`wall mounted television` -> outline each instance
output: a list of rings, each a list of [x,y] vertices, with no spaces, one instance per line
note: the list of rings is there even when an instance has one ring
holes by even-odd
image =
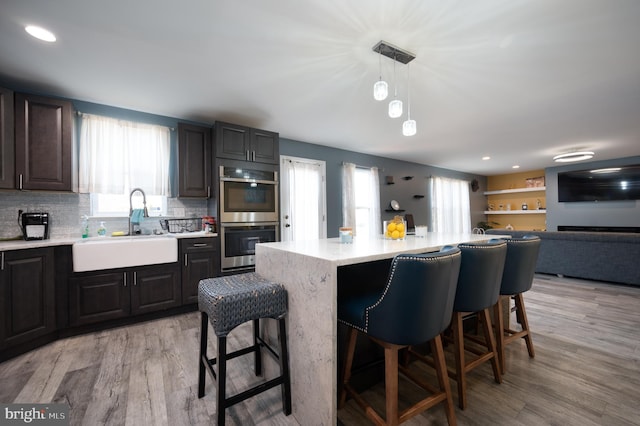
[[[558,202],[604,201],[633,200],[640,200],[640,165],[626,165],[595,169],[559,172],[557,176],[558,180]]]

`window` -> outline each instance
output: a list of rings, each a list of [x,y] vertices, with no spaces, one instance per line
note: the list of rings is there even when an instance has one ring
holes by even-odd
[[[129,198],[129,194],[124,195],[91,193],[90,198],[91,215],[101,217],[117,217],[128,216],[130,212]],[[150,217],[154,217],[165,216],[167,211],[167,197],[158,195],[146,195],[147,209]],[[143,204],[142,195],[137,191],[133,196],[132,202],[133,208],[141,208]]]
[[[355,235],[364,236],[376,236],[381,234],[380,202],[378,168],[362,168],[350,163],[345,163],[343,167],[343,225],[355,228]]]
[[[469,192],[469,182],[462,180],[439,177],[432,177],[430,182],[431,212],[431,220],[430,227],[435,232],[458,233],[471,233],[470,205]]]
[[[96,216],[129,216],[129,195],[132,189],[141,188],[146,194],[149,215],[166,215],[166,197],[170,195],[169,163],[170,159],[170,131],[169,127],[134,122],[87,114],[83,114],[81,123],[79,153],[79,192],[91,193],[91,215]],[[142,204],[136,201],[134,207]]]

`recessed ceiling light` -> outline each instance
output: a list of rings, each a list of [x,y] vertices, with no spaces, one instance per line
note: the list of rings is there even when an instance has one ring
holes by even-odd
[[[558,155],[554,156],[553,160],[557,162],[570,162],[581,161],[593,158],[595,152],[589,151],[577,151],[575,152],[571,152]]]
[[[481,160],[488,160],[492,158],[489,156],[485,156],[481,158],[483,159]]]
[[[56,38],[54,34],[47,30],[41,27],[30,25],[25,27],[26,32],[32,36],[38,39],[48,42],[55,42]]]
[[[517,169],[521,167],[518,165],[513,165],[512,167],[513,169]]]

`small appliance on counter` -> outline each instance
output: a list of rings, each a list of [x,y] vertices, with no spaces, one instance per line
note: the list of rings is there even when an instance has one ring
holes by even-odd
[[[22,229],[24,240],[41,240],[49,238],[49,214],[45,212],[21,212],[19,219],[20,219],[20,225]]]

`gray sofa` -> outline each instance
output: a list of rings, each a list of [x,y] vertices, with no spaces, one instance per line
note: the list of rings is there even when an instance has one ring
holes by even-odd
[[[520,231],[500,229],[489,229],[486,234],[507,234],[517,238],[526,235],[538,235],[541,239],[541,246],[535,272],[541,273],[564,275],[564,276],[635,285],[640,286],[640,234],[607,232],[590,232]]]

